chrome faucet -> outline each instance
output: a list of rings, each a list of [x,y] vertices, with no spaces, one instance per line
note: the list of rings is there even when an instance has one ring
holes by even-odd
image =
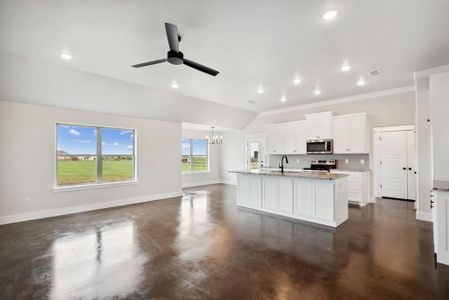
[[[286,155],[283,155],[281,159],[281,161],[279,165],[280,170],[281,168],[281,173],[285,172],[284,171],[284,159],[285,157],[285,161],[288,165],[288,159]]]

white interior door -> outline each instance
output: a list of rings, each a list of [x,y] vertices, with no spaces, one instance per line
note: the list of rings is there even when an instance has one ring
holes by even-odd
[[[407,165],[408,187],[408,196],[407,198],[411,200],[416,200],[416,154],[415,156],[416,148],[415,135],[415,131],[407,131],[407,161],[408,165]]]
[[[381,144],[382,150],[382,197],[388,197],[406,199],[408,198],[407,171],[407,131],[399,131],[397,132],[388,132],[382,133],[382,140]]]

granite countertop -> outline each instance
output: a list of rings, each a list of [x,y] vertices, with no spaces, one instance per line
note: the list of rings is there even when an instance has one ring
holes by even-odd
[[[436,179],[433,183],[433,190],[442,191],[449,191],[449,181],[437,180]]]
[[[284,173],[279,171],[261,170],[239,170],[237,171],[230,171],[230,173],[249,174],[260,175],[275,176],[292,177],[307,178],[316,179],[331,180],[335,180],[341,178],[349,176],[345,174],[335,174],[319,172],[304,171],[296,172],[284,171]]]

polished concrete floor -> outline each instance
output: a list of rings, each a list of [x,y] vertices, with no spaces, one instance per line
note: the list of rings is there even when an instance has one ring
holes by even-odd
[[[449,267],[441,265],[435,266],[432,248],[432,223],[416,221],[412,203],[379,199],[377,203],[364,208],[350,207],[349,220],[336,229],[275,217],[235,206],[235,186],[213,185],[185,190],[185,197],[42,220],[0,226],[0,299],[449,299]]]

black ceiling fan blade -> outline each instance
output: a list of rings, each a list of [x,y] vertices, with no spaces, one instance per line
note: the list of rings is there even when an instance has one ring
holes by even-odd
[[[186,65],[197,70],[201,71],[213,76],[216,76],[219,72],[203,65],[197,63],[187,59],[184,59],[183,62]]]
[[[168,41],[169,45],[171,51],[179,52],[179,36],[177,26],[173,24],[169,23],[165,23],[166,30],[167,36]]]
[[[168,60],[166,59],[158,59],[160,60],[156,60],[143,63],[137,64],[130,67],[139,68],[147,66],[156,64],[160,63],[165,62]]]

